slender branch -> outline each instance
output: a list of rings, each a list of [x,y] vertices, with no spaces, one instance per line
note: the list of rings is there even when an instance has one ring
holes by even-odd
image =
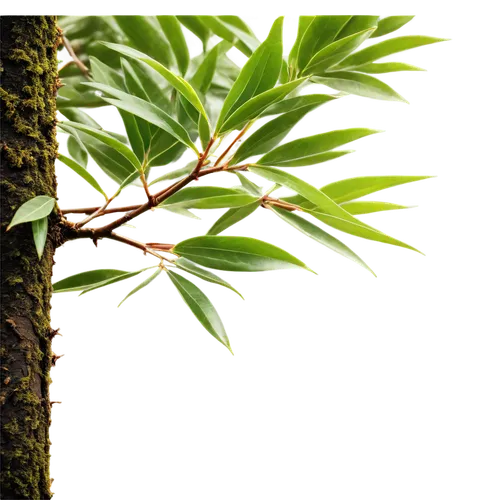
[[[216,161],[214,165],[214,166],[218,166],[219,164],[222,160],[231,150],[238,140],[242,139],[241,138],[246,132],[249,128],[253,122],[249,122],[240,132],[228,147],[219,157]]]
[[[104,238],[110,239],[121,242],[136,248],[142,250],[145,254],[148,253],[158,258],[162,261],[164,260],[164,257],[154,251],[149,249],[147,244],[145,244],[127,237],[122,236],[112,232],[104,236]]]
[[[83,208],[65,209],[61,210],[62,214],[85,214],[89,215],[103,207],[89,207],[87,208]],[[100,216],[108,214],[122,212],[127,212],[136,209],[142,205],[136,204],[138,205],[132,205],[120,207],[113,208],[109,208],[101,211]]]
[[[85,65],[78,57],[74,51],[74,50],[69,40],[64,36],[62,37],[63,41],[63,44],[66,49],[71,57],[72,57],[74,63],[80,70],[87,79],[91,79],[90,78],[89,70]]]
[[[274,198],[272,198],[268,196],[264,196],[263,198],[262,196],[262,206],[264,206],[264,208],[267,208],[266,205],[274,206],[290,211],[303,211],[301,207],[298,205],[293,204]]]
[[[197,164],[191,173],[191,174],[195,180],[199,177],[199,173],[204,163],[207,158],[211,148],[216,138],[212,137],[209,141],[204,151],[200,156]]]

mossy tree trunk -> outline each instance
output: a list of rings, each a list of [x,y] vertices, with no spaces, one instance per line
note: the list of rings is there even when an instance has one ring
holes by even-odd
[[[57,152],[55,129],[55,100],[58,83],[57,70],[57,48],[60,38],[55,16],[2,16],[0,20],[1,59],[0,78],[1,120],[1,319],[1,378],[0,382],[1,422],[1,499],[51,499],[49,468],[49,426],[50,422],[49,373],[52,362],[51,340],[53,335],[50,325],[51,280],[55,245],[52,228],[56,220],[50,220],[48,243],[40,261],[37,256],[33,241],[31,224],[22,224],[5,233],[5,228],[20,205],[37,195],[56,196],[54,164]]]

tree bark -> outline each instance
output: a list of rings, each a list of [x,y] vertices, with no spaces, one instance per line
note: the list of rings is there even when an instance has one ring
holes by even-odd
[[[56,196],[56,183],[54,166],[57,150],[55,129],[56,119],[56,94],[59,82],[57,72],[57,48],[60,37],[55,16],[2,16],[0,20],[0,89],[1,111],[0,121],[1,215],[1,368],[0,373],[1,435],[1,499],[51,499],[49,468],[49,432],[51,404],[49,399],[50,369],[53,359],[51,340],[54,334],[50,326],[51,281],[55,244],[54,237],[55,215],[51,216],[49,222],[49,235],[42,259],[38,259],[33,241],[31,224],[22,224],[5,233],[5,228],[20,205],[38,195]]]

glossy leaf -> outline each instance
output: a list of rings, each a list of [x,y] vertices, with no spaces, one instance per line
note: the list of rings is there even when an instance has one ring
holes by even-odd
[[[52,211],[55,204],[55,198],[43,195],[41,196],[37,196],[29,200],[18,208],[6,230],[8,231],[13,227],[19,224],[33,221],[47,217]]]
[[[93,176],[83,167],[73,160],[59,153],[58,160],[70,168],[107,199],[107,196]]]
[[[177,267],[182,270],[198,277],[208,282],[220,285],[225,287],[233,291],[237,294],[242,298],[244,297],[234,288],[228,283],[224,280],[213,273],[199,266],[195,263],[183,257],[180,257],[174,262]]]
[[[342,96],[342,94],[335,95],[321,94],[311,94],[288,98],[276,103],[269,107],[260,115],[261,117],[291,112],[299,109],[303,107],[307,107],[315,105],[320,105],[326,102],[334,100]]]
[[[77,163],[84,169],[86,168],[88,161],[88,154],[80,141],[76,137],[69,135],[67,142],[67,148],[70,155],[74,160]]]
[[[228,271],[249,272],[254,272],[298,267],[308,269],[306,265],[298,259],[287,252],[271,244],[252,238],[233,236],[215,236],[209,235],[196,237],[178,243],[172,251],[179,255],[206,267]]]
[[[198,187],[188,187],[179,191],[160,204],[160,207],[170,206],[173,207],[207,209],[226,208],[242,206],[254,201],[258,198],[240,190],[220,187],[206,186],[200,186]]]
[[[379,16],[360,15],[356,15],[351,17],[347,23],[343,27],[336,37],[336,41],[337,40],[347,37],[365,30],[378,27]]]
[[[378,26],[376,31],[372,34],[372,38],[383,36],[387,34],[391,33],[397,30],[406,24],[414,18],[414,16],[390,16],[381,19],[378,23]]]
[[[212,226],[207,233],[207,235],[215,235],[219,234],[225,230],[238,222],[242,220],[254,212],[260,205],[260,201],[256,201],[240,207],[233,208],[224,213]]]
[[[187,131],[174,119],[158,107],[149,102],[106,85],[89,82],[87,85],[102,91],[117,98],[118,99],[101,98],[121,109],[139,117],[169,133],[198,154],[197,148],[191,140]]]
[[[282,56],[282,32],[283,18],[281,17],[274,22],[268,37],[254,52],[242,69],[238,77],[227,96],[222,107],[216,127],[216,131],[220,130],[226,119],[251,98],[260,94],[272,88],[277,81],[280,73]]]
[[[176,16],[183,25],[200,39],[203,45],[204,51],[206,50],[206,46],[210,37],[210,31],[207,27],[199,18],[201,16],[188,15],[183,16]]]
[[[262,196],[262,189],[251,181],[242,173],[237,171],[233,171],[232,173],[237,176],[241,183],[243,188],[252,194],[259,197]]]
[[[373,62],[381,58],[392,54],[426,45],[444,41],[444,39],[426,36],[403,36],[386,40],[370,46],[351,55],[344,59],[338,68],[354,68],[369,63]]]
[[[314,102],[308,105],[302,106],[292,111],[283,114],[265,124],[254,133],[245,141],[239,147],[229,164],[234,165],[251,156],[265,153],[271,150],[281,142],[298,122],[308,113],[323,103],[328,101],[324,100],[321,102]]]
[[[162,269],[158,268],[154,273],[136,287],[119,303],[118,307],[120,307],[122,303],[126,300],[131,296],[140,290],[148,285],[161,273]]]
[[[199,66],[191,79],[191,84],[203,94],[203,95],[207,93],[209,89],[216,71],[218,57],[221,44],[218,44],[211,49],[207,54]]]
[[[279,146],[262,157],[258,162],[259,165],[280,166],[298,166],[309,165],[337,157],[347,153],[347,151],[334,152],[326,155],[329,151],[340,146],[370,135],[380,132],[372,129],[354,128],[349,129],[339,130],[302,138]]]
[[[389,211],[402,209],[413,208],[412,207],[395,204],[386,202],[368,201],[354,201],[350,202],[347,202],[341,205],[344,210],[348,211],[351,215],[355,215],[366,214],[384,211]]]
[[[129,274],[125,271],[112,269],[99,269],[76,274],[59,281],[53,284],[53,293],[76,291],[81,291],[87,288],[114,278]]]
[[[272,210],[282,219],[306,235],[322,244],[328,248],[363,267],[375,275],[374,273],[361,258],[348,247],[340,241],[312,223],[296,214],[292,212],[276,207],[272,207]]]
[[[220,132],[223,133],[236,129],[260,115],[263,111],[276,102],[282,99],[305,81],[305,79],[300,79],[279,86],[263,92],[250,99],[243,104],[233,113],[228,117],[221,126]]]
[[[143,61],[154,69],[159,73],[182,95],[202,114],[208,119],[206,112],[196,92],[190,84],[180,76],[176,75],[160,63],[147,55],[136,50],[123,45],[105,42],[101,42],[106,46],[126,56],[134,58]]]
[[[359,72],[374,74],[379,74],[395,72],[408,71],[426,71],[423,69],[406,63],[394,62],[389,62],[385,63],[368,63],[368,64],[356,67],[356,71]]]
[[[299,16],[299,21],[298,26],[297,37],[288,57],[288,61],[291,71],[295,73],[296,68],[297,64],[297,57],[300,46],[304,35],[311,22],[314,20],[315,16]],[[291,75],[294,76],[294,74]]]
[[[407,102],[403,97],[386,84],[374,77],[361,73],[346,71],[335,71],[330,73],[326,73],[320,77],[315,77],[310,81],[328,86],[333,89],[364,97],[383,100],[394,101]]]
[[[216,310],[206,295],[195,285],[184,277],[177,274],[172,271],[168,270],[167,273],[172,282],[177,289],[188,306],[196,317],[208,332],[232,352],[228,338],[221,320]]]
[[[146,268],[136,271],[132,272],[128,272],[119,276],[114,277],[109,279],[85,288],[80,294],[81,295],[99,288],[113,284],[123,280],[131,278],[147,270],[152,268],[150,267]]]
[[[42,257],[46,241],[48,229],[48,217],[43,217],[43,218],[32,221],[32,231],[35,245],[38,256],[40,260]]]
[[[179,69],[182,75],[185,74],[189,66],[190,58],[188,47],[178,19],[174,16],[169,16],[166,15],[162,16],[156,16],[164,33],[172,48]]]

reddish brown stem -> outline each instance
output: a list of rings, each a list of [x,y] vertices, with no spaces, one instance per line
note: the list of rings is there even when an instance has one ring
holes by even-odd
[[[63,41],[63,44],[66,49],[71,57],[74,63],[80,70],[87,79],[90,79],[89,70],[85,65],[78,57],[74,51],[74,50],[71,44],[68,39],[64,36],[62,37]]]

